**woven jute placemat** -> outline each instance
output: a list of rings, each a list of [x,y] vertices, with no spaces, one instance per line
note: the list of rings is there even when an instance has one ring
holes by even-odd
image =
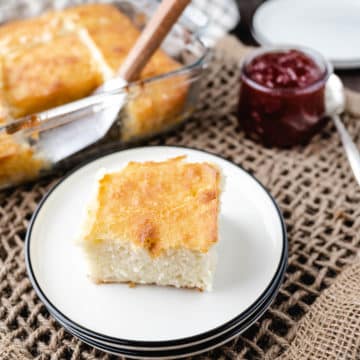
[[[185,145],[203,149],[219,154],[239,164],[259,178],[270,190],[278,202],[286,220],[289,238],[289,264],[284,282],[274,302],[266,314],[241,336],[222,347],[197,357],[201,359],[274,359],[281,356],[287,359],[359,359],[360,320],[360,265],[355,263],[360,246],[360,188],[355,182],[334,127],[330,124],[306,146],[285,150],[265,148],[246,138],[237,119],[235,112],[239,88],[239,59],[249,49],[242,47],[234,38],[226,37],[217,47],[203,89],[199,108],[193,118],[180,129],[148,143]],[[25,232],[30,218],[42,196],[56,181],[56,177],[0,193],[0,359],[116,359],[114,357],[93,349],[67,333],[49,314],[37,297],[26,274],[23,250]],[[348,111],[344,121],[351,135],[360,147],[360,98],[355,94],[349,94]]]

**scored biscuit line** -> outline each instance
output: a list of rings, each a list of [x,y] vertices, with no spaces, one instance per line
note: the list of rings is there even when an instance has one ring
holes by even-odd
[[[78,30],[77,35],[78,33],[79,38],[89,51],[93,61],[96,63],[98,69],[102,75],[103,81],[109,80],[109,79],[113,77],[113,71],[107,63],[103,55],[91,37],[86,29],[80,27]]]

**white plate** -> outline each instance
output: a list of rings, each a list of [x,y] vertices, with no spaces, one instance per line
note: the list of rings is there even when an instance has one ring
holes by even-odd
[[[65,327],[69,332],[86,342],[105,351],[115,353],[129,357],[133,356],[137,358],[174,358],[177,356],[189,356],[209,350],[231,340],[243,332],[260,318],[268,308],[275,297],[282,282],[287,263],[285,256],[277,277],[264,300],[252,314],[232,328],[222,333],[196,343],[189,343],[185,345],[174,347],[132,347],[116,344],[86,335],[74,328],[68,323],[61,318],[50,309],[49,310],[59,323]]]
[[[231,326],[222,331],[218,331],[203,339],[195,341],[191,339],[184,343],[170,346],[166,344],[159,345],[135,346],[121,342],[121,343],[100,337],[93,334],[87,334],[79,329],[73,327],[72,324],[57,313],[53,312],[52,307],[45,303],[49,311],[56,319],[60,323],[70,332],[74,335],[88,342],[93,342],[93,345],[107,347],[109,346],[122,351],[122,355],[136,354],[137,357],[145,356],[145,352],[149,356],[158,358],[161,354],[166,356],[178,354],[180,350],[182,354],[186,353],[189,357],[195,351],[204,351],[214,347],[214,344],[221,344],[230,340],[244,331],[256,321],[267,309],[276,295],[283,279],[287,265],[287,251],[284,251],[281,263],[278,271],[271,284],[261,298],[256,303],[247,314],[243,313],[244,316]]]
[[[360,36],[360,1],[356,0],[273,0],[264,2],[256,11],[253,18],[253,30],[254,36],[261,45],[279,45],[290,44],[306,46],[317,50],[330,60],[336,68],[351,68],[360,67],[360,46],[357,46]]]
[[[144,359],[148,359],[152,358],[157,359],[172,359],[192,356],[198,354],[208,351],[224,344],[230,341],[245,331],[261,317],[270,305],[277,292],[276,290],[261,308],[244,323],[236,327],[229,332],[223,335],[195,346],[189,346],[184,348],[168,350],[167,349],[159,351],[139,349],[131,350],[125,348],[110,346],[87,337],[73,329],[59,319],[57,319],[61,325],[65,327],[66,330],[86,343],[103,351],[116,355],[122,355],[128,358]]]
[[[167,345],[173,342],[207,338],[211,332],[236,324],[235,320],[256,304],[273,282],[286,255],[286,234],[281,215],[274,201],[264,188],[253,177],[237,166],[216,156],[194,149],[161,146],[138,148],[121,151],[95,160],[72,173],[55,187],[42,202],[33,217],[26,239],[26,258],[29,275],[38,294],[46,305],[82,332],[120,340],[130,344],[153,342],[157,344]],[[220,222],[220,241],[218,246],[219,260],[213,292],[200,292],[163,287],[140,286],[133,289],[120,284],[95,285],[88,279],[85,260],[81,249],[76,242],[92,191],[96,175],[100,169],[117,170],[130,161],[162,160],[184,154],[188,155],[189,161],[209,161],[219,165],[226,179],[223,195]]]

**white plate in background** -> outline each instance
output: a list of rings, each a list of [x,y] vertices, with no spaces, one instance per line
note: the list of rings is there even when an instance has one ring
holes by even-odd
[[[360,48],[359,44],[360,34],[360,0],[269,0],[260,5],[253,16],[253,35],[261,45],[284,45],[289,44],[307,46],[320,52],[333,63],[334,67],[341,69],[355,68],[360,67]]]

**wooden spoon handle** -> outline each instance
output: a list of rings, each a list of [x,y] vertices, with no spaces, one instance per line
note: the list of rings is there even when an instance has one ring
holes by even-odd
[[[130,51],[119,71],[117,74],[129,82],[136,79],[150,58],[159,47],[163,40],[188,4],[192,0],[162,0],[156,11],[142,32],[135,44]]]

